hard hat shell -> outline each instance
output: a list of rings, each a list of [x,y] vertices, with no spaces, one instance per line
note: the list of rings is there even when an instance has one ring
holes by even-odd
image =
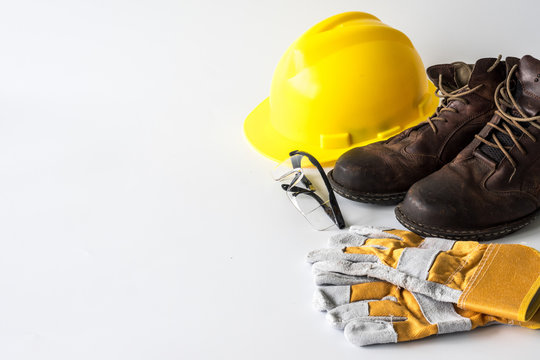
[[[312,27],[290,46],[280,60],[274,73],[269,96],[249,114],[244,124],[244,131],[251,144],[261,153],[276,161],[287,159],[289,151],[300,149],[313,155],[324,165],[332,164],[342,153],[352,148],[385,139],[423,120],[435,110],[439,102],[433,85],[427,78],[422,61],[409,39],[403,33],[384,24],[377,18],[369,14],[360,12],[347,12],[329,18]]]

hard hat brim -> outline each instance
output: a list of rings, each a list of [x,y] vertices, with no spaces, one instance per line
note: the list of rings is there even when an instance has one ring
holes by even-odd
[[[275,161],[279,162],[283,161],[289,157],[289,153],[294,150],[301,150],[309,153],[315,157],[323,166],[331,166],[343,152],[350,148],[328,149],[323,149],[319,147],[300,145],[296,142],[285,137],[274,129],[270,120],[270,109],[269,98],[266,98],[249,114],[244,123],[244,132],[251,145],[259,152],[265,156]]]

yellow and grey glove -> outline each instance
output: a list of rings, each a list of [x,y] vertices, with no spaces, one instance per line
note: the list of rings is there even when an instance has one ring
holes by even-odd
[[[347,339],[352,343],[359,346],[414,340],[437,334],[467,331],[490,323],[511,324],[536,329],[540,328],[540,311],[531,321],[522,323],[511,320],[460,309],[454,304],[435,300],[427,296],[407,291],[389,283],[362,276],[349,275],[332,272],[319,271],[315,273],[316,283],[329,285],[318,287],[313,298],[315,308],[321,311],[327,311],[327,319],[335,327],[343,330]],[[370,246],[376,248],[383,247],[381,243],[398,248],[416,246],[441,248],[441,239],[425,240],[414,234],[405,231],[375,228],[365,228],[352,227],[350,231],[339,233],[330,239],[329,246],[337,249],[350,246]],[[324,249],[310,253],[307,260],[313,263],[315,259],[334,257],[341,255],[334,249]]]
[[[540,311],[529,322],[520,322],[460,309],[454,304],[435,300],[427,296],[407,291],[387,282],[377,281],[371,281],[350,286],[327,286],[319,287],[314,296],[314,303],[320,311],[327,311],[326,318],[334,328],[343,330],[347,340],[357,346],[408,341],[424,338],[432,335],[468,331],[478,327],[493,323],[517,325],[533,329],[540,329]]]
[[[357,238],[354,242],[348,241],[345,236],[338,236],[331,241],[335,247],[343,242],[342,248],[316,250],[308,255],[308,260],[312,265],[317,284],[324,284],[326,278],[334,276],[345,281],[348,276],[365,276],[386,281],[412,292],[425,295],[437,301],[454,303],[463,309],[521,322],[530,320],[540,307],[540,253],[536,250],[522,245],[512,244],[482,244],[475,242],[446,240],[434,238],[422,238],[407,231],[387,230],[368,228],[354,228],[347,236]]]

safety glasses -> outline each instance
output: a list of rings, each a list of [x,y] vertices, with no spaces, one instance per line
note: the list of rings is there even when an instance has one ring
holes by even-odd
[[[344,221],[336,199],[328,179],[320,163],[311,155],[305,152],[296,150],[291,152],[289,158],[274,168],[272,173],[273,179],[281,183],[281,188],[286,192],[288,197],[295,206],[315,229],[320,230],[325,230],[333,226],[336,226],[341,229],[345,227]]]

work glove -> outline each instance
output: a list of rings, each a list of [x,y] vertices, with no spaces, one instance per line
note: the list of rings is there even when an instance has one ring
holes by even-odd
[[[460,309],[454,304],[435,300],[427,296],[401,289],[387,282],[377,281],[372,281],[348,286],[322,286],[317,289],[314,296],[314,303],[319,311],[327,311],[326,318],[333,327],[343,330],[347,340],[353,344],[359,346],[407,341],[419,339],[433,335],[466,331],[493,323],[516,325],[533,329],[540,329],[540,311],[529,322],[519,322],[476,312]]]
[[[327,312],[327,319],[335,327],[343,330],[348,341],[358,346],[414,340],[432,335],[472,330],[477,327],[493,323],[517,325],[534,329],[540,328],[540,311],[531,321],[522,323],[498,317],[460,309],[451,303],[438,301],[427,296],[407,291],[389,283],[380,281],[367,277],[319,271],[315,273],[316,282],[331,285],[318,287],[314,296],[314,305],[316,309]],[[412,233],[398,230],[383,230],[375,228],[365,228],[353,227],[350,231],[340,233],[330,239],[329,247],[358,246],[370,246],[376,248],[382,247],[381,243],[391,244],[395,248],[413,246],[422,246],[422,248],[441,247],[441,239],[426,240]],[[332,249],[325,249],[310,253],[308,261],[326,256],[332,257],[340,254]]]
[[[403,231],[368,228],[354,228],[345,236],[337,237],[330,241],[338,248],[315,250],[308,255],[308,261],[313,264],[313,270],[317,284],[322,285],[328,277],[339,279],[344,283],[349,276],[365,276],[386,281],[412,292],[425,295],[435,300],[457,304],[462,309],[520,322],[529,321],[540,307],[540,253],[536,250],[522,245],[512,244],[481,244],[477,242],[444,240],[436,238],[422,238],[407,231]]]

